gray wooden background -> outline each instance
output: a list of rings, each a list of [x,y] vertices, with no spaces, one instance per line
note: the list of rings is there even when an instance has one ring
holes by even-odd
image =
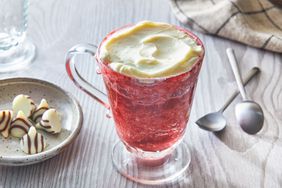
[[[163,187],[282,187],[282,144],[281,139],[282,127],[282,60],[281,55],[256,49],[223,39],[197,33],[206,46],[206,55],[200,76],[191,116],[185,137],[185,141],[189,144],[192,154],[192,160],[183,182]],[[114,169],[110,159],[111,149],[117,138],[112,120],[105,117],[106,110],[88,96],[77,89],[69,79],[65,71],[64,62],[65,53],[69,48],[78,43],[91,43],[98,44],[106,34],[115,28],[142,20],[149,20],[166,22],[181,25],[171,12],[168,2],[164,0],[44,0],[30,0],[30,14],[28,36],[37,45],[37,57],[33,64],[24,70],[9,74],[0,74],[0,79],[6,77],[23,76],[39,78],[52,82],[73,93],[82,105],[85,119],[82,131],[78,138],[69,148],[59,155],[43,163],[24,167],[0,167],[0,187],[68,187],[72,188],[89,187],[107,188],[114,187],[151,187],[137,184],[127,180]],[[193,122],[205,113],[217,110],[234,90],[236,86],[225,52],[226,47],[233,47],[236,51],[243,75],[252,67],[256,65],[262,69],[262,74],[248,86],[247,90],[251,97],[261,104],[266,118],[263,130],[258,135],[252,136],[243,133],[235,122],[234,115],[234,102],[225,113],[229,123],[225,131],[215,134],[201,130]],[[99,87],[104,88],[100,77],[95,74],[94,63],[89,63],[89,57],[81,58],[80,68],[84,75]],[[235,103],[241,99],[237,98]]]

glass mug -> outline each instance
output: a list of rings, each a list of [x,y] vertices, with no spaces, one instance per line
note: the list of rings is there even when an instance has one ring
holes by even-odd
[[[25,68],[33,59],[35,55],[35,46],[30,42],[26,39],[26,35],[28,19],[27,20],[28,14],[29,0],[0,0],[0,72],[6,72],[13,71],[18,69]]]
[[[110,38],[113,34],[131,26],[129,25],[113,31],[106,36],[98,48],[90,44],[80,44],[75,46],[68,51],[66,58],[66,69],[70,78],[77,86],[99,102],[112,112],[113,117],[117,133],[121,141],[115,144],[112,153],[112,158],[114,165],[121,174],[134,181],[145,184],[160,184],[174,181],[183,174],[189,165],[191,157],[187,145],[182,140],[189,117],[190,111],[200,69],[203,61],[204,53],[204,47],[200,39],[189,31],[185,29],[175,26],[174,27],[190,36],[203,50],[197,60],[189,71],[175,76],[160,78],[140,78],[130,77],[114,71],[103,62],[100,57],[100,48],[102,44]],[[99,72],[102,76],[107,90],[107,95],[102,92],[89,83],[81,76],[76,68],[73,57],[78,54],[89,54],[95,58],[98,65]]]

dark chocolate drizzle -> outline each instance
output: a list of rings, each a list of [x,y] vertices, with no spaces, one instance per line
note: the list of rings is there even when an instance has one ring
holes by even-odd
[[[2,114],[2,119],[0,120],[0,124],[2,124],[5,119],[5,111],[3,111]],[[1,131],[1,130],[0,129],[0,131]]]
[[[38,119],[43,117],[41,116],[43,115],[39,115],[34,118],[33,119],[34,122],[38,122]]]
[[[45,142],[42,134],[36,132],[35,136],[33,140],[31,139],[30,135],[27,134],[26,137],[25,136],[21,139],[23,147],[25,147],[25,138],[27,139],[27,146],[28,150],[27,152],[28,154],[32,154],[32,147],[36,148],[35,149],[35,153],[38,153],[43,151],[44,149],[44,144]],[[41,143],[41,147],[40,145]]]
[[[39,112],[41,110],[48,110],[50,108],[46,107],[42,107],[40,108],[35,110],[34,113]]]
[[[33,126],[32,125],[32,123],[25,120],[26,119],[21,118],[17,118],[11,122],[11,126],[14,126],[12,125],[18,122],[16,121],[19,121],[23,123],[25,123],[23,124],[29,127]]]
[[[42,147],[41,148],[41,153],[44,149],[44,139],[42,135],[41,136],[41,143]]]
[[[34,118],[33,119],[34,122],[40,122],[38,121],[41,117],[42,119],[42,115],[39,115]]]
[[[46,107],[42,107],[34,111],[32,118],[34,122],[38,122],[38,119],[41,118],[42,118],[44,112],[48,110],[50,108]]]
[[[37,154],[38,152],[38,133],[36,133],[35,136],[34,140],[35,150]]]
[[[19,129],[23,131],[24,131],[25,135],[26,134],[28,133],[28,129],[27,129],[23,126],[18,124],[14,124],[10,129],[10,134],[13,128],[14,129]]]
[[[35,103],[34,102],[31,98],[30,96],[26,95],[24,95],[26,98],[30,100],[30,103],[33,107],[35,107],[30,110],[30,114],[26,117],[30,117],[33,113],[35,109],[34,108],[36,107]]]
[[[20,129],[20,130],[24,131],[25,134],[28,133],[29,128],[32,126],[32,123],[22,118],[16,118],[16,119],[12,121],[11,126],[9,131],[11,134],[12,130],[16,129]]]
[[[31,154],[31,139],[29,135],[27,133],[28,146],[28,154]]]
[[[11,119],[11,113],[12,112],[8,111],[8,118],[3,129],[0,130],[0,132],[1,132],[5,131],[8,127],[10,123]]]
[[[52,127],[49,125],[43,125],[41,121],[40,120],[39,125],[46,129],[50,129]]]

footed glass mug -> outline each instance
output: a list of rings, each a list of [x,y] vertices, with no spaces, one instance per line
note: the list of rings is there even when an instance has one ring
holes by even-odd
[[[189,71],[175,76],[160,78],[140,78],[130,77],[117,72],[108,67],[106,62],[103,62],[100,57],[100,46],[106,41],[115,33],[131,26],[125,26],[110,33],[106,36],[98,48],[90,44],[80,44],[75,46],[68,51],[66,58],[66,69],[70,78],[77,86],[99,102],[112,112],[117,133],[121,141],[115,144],[112,153],[113,164],[121,174],[134,181],[145,184],[160,184],[175,181],[185,172],[189,165],[191,157],[188,147],[182,140],[189,117],[190,111],[200,69],[203,61],[204,53],[204,47],[200,39],[189,31],[185,29],[175,26],[179,30],[185,33],[195,40],[197,44],[201,46],[203,50],[197,60]],[[74,58],[78,54],[89,54],[95,58],[106,87],[107,95],[102,92],[89,83],[81,76],[76,68]]]

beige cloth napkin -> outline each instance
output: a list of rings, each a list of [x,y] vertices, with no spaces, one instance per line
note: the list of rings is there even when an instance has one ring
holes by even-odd
[[[207,33],[234,40],[252,46],[273,51],[282,53],[282,10],[272,4],[267,0],[171,0],[172,9],[176,16],[182,23],[187,24],[194,29]]]

